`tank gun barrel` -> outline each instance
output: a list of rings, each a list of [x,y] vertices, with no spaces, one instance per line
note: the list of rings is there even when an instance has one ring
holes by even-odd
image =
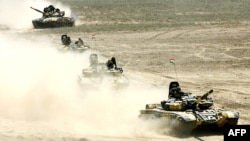
[[[30,8],[40,13],[44,14],[45,13],[35,8],[31,7]]]
[[[197,98],[196,103],[200,103],[201,100],[206,99],[212,92],[213,94],[213,89],[210,90],[204,94],[200,97],[198,97],[198,100]]]

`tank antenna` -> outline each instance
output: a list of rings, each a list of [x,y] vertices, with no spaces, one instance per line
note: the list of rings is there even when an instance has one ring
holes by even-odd
[[[174,67],[175,74],[176,76],[176,80],[178,81],[177,77],[177,73],[175,65],[175,60],[172,56],[169,60],[170,64],[172,64]]]
[[[94,33],[90,36],[92,36],[91,39],[94,40],[94,45],[96,49],[96,34]]]

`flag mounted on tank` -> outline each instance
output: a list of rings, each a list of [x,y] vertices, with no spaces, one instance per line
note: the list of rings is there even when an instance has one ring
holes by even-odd
[[[95,35],[97,34],[94,33],[91,35],[93,40],[94,38],[95,40]]]
[[[174,64],[175,64],[175,62],[174,58],[170,58],[169,61],[169,63]]]

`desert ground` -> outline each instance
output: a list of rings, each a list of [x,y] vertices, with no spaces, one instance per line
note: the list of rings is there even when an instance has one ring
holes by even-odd
[[[245,0],[160,0],[77,0],[31,1],[27,0],[21,4],[17,0],[12,2],[0,1],[2,13],[8,11],[6,7],[10,4],[15,6],[19,12],[9,15],[16,15],[11,19],[1,13],[0,27],[0,40],[1,44],[0,51],[1,78],[0,99],[0,140],[9,141],[95,141],[103,141],[107,140],[124,141],[130,140],[141,141],[159,141],[164,140],[179,141],[183,140],[194,141],[223,141],[223,135],[211,132],[195,133],[188,137],[180,138],[166,133],[160,134],[154,126],[143,123],[138,120],[139,111],[145,108],[146,103],[158,103],[167,98],[169,83],[178,80],[183,91],[190,92],[195,95],[201,95],[210,90],[215,90],[212,95],[216,108],[221,107],[240,112],[239,124],[250,124],[249,114],[250,110],[250,46],[250,1]],[[103,62],[112,57],[116,57],[118,66],[122,67],[130,82],[130,86],[122,91],[118,91],[108,88],[102,88],[91,91],[84,90],[77,85],[76,78],[84,67],[89,65],[88,56],[92,53],[97,53]],[[76,27],[70,27],[47,29],[34,29],[31,24],[31,20],[42,15],[28,8],[33,6],[41,9],[49,4],[53,4],[71,12],[71,16],[76,18]],[[61,52],[57,49],[62,47],[60,38],[62,34],[68,34],[73,41],[82,38],[86,44],[90,45],[91,49],[83,53],[70,52]],[[175,65],[169,63],[169,58],[174,58]],[[25,18],[19,18],[23,14],[28,14]]]

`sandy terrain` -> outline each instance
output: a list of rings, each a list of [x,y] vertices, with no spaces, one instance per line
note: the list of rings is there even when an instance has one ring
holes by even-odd
[[[223,135],[211,132],[195,133],[186,138],[175,137],[170,134],[160,134],[152,124],[146,124],[138,121],[139,110],[144,108],[146,103],[156,103],[167,98],[169,81],[178,80],[183,91],[191,92],[195,95],[200,95],[212,89],[215,106],[239,111],[240,115],[239,124],[250,124],[249,114],[250,110],[250,47],[250,23],[246,21],[235,22],[222,24],[204,23],[199,23],[195,25],[176,27],[167,27],[153,30],[131,31],[107,31],[87,32],[68,28],[50,29],[39,30],[30,28],[15,29],[11,26],[7,28],[0,23],[0,40],[1,44],[0,51],[1,78],[0,83],[0,140],[9,141],[108,141],[126,141],[130,140],[139,141],[160,141],[164,140],[177,141],[223,141]],[[86,91],[77,85],[76,79],[83,68],[89,65],[88,58],[90,53],[98,53],[100,58],[105,61],[113,56],[117,59],[118,66],[122,67],[125,75],[130,79],[130,85],[127,89],[119,91],[103,87],[92,91]],[[57,50],[61,46],[60,35],[67,33],[74,41],[80,36],[92,49],[82,53],[67,52],[63,53]],[[175,58],[175,66],[169,63],[170,58]],[[90,37],[95,32],[95,38]]]

